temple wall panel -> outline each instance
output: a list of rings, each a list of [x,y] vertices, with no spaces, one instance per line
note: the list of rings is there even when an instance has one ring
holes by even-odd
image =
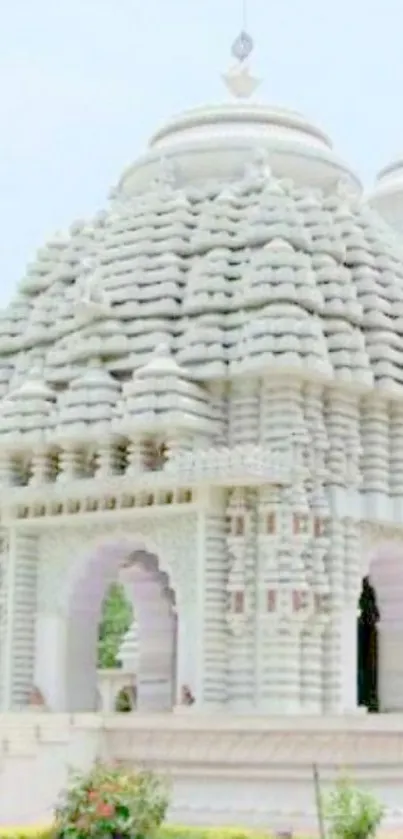
[[[227,598],[226,585],[228,573],[228,562],[226,546],[227,528],[225,496],[220,503],[219,499],[215,510],[209,509],[203,516],[201,522],[201,538],[199,549],[203,557],[204,572],[203,601],[203,647],[202,706],[212,707],[223,705],[227,698],[228,639],[227,614]]]
[[[197,593],[202,584],[201,569],[197,560],[198,516],[196,511],[179,512],[172,509],[168,515],[159,516],[156,508],[154,516],[109,516],[93,522],[62,525],[58,528],[52,525],[40,532],[38,539],[38,594],[36,624],[36,636],[37,640],[35,668],[36,684],[48,705],[56,710],[66,710],[68,691],[68,654],[71,623],[74,619],[74,602],[81,585],[86,587],[92,576],[92,590],[97,589],[100,599],[104,596],[110,584],[119,578],[121,565],[132,553],[145,550],[157,557],[159,570],[165,574],[174,593],[178,619],[178,648],[177,675],[178,691],[181,684],[188,684],[194,693],[198,679],[198,662],[195,654],[201,629],[199,603]],[[94,622],[98,616],[90,614],[92,607],[88,602],[89,620]]]

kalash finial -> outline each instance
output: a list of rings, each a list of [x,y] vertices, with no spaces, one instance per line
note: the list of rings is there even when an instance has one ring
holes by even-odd
[[[255,91],[260,84],[260,80],[252,75],[249,70],[248,61],[254,49],[254,42],[252,36],[247,32],[246,15],[247,10],[246,7],[247,0],[243,0],[243,23],[241,31],[233,43],[231,49],[231,53],[237,63],[229,69],[223,76],[224,81],[230,93],[238,99],[248,99]]]

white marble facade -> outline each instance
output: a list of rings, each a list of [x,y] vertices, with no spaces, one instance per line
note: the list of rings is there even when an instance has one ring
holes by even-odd
[[[403,635],[401,548],[403,533],[403,246],[399,233],[403,193],[389,172],[380,178],[374,195],[366,200],[356,177],[336,155],[325,135],[297,114],[250,105],[194,110],[172,121],[153,137],[147,153],[124,172],[103,211],[49,240],[29,266],[11,303],[0,315],[0,500],[2,529],[0,652],[0,695],[3,711],[25,706],[35,688],[48,708],[65,712],[95,708],[95,634],[102,598],[110,581],[123,574],[139,621],[139,706],[163,710],[180,704],[185,687],[194,696],[193,710],[225,709],[248,713],[353,713],[357,708],[357,606],[363,576],[371,575],[379,600],[380,698],[382,710],[402,710],[399,666],[395,652]]]

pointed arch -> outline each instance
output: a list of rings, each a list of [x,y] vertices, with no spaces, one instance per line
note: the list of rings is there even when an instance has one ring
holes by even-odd
[[[367,571],[368,579],[375,593],[378,613],[377,632],[378,662],[378,684],[379,708],[381,712],[403,712],[403,661],[401,655],[403,643],[403,540],[385,538],[370,546],[363,566]]]
[[[141,710],[169,710],[174,704],[176,685],[176,597],[167,571],[160,568],[159,556],[148,549],[148,545],[142,540],[124,538],[107,540],[88,552],[76,566],[80,570],[69,578],[67,596],[66,647],[63,663],[67,711],[88,711],[96,709],[97,695],[96,672],[97,638],[98,628],[104,596],[112,582],[120,579],[133,606],[139,629],[139,671],[137,675],[137,707]]]

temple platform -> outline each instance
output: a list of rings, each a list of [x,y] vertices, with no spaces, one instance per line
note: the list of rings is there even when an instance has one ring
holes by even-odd
[[[153,769],[168,777],[172,785],[171,821],[178,823],[211,825],[234,824],[300,831],[315,831],[317,820],[315,800],[314,769],[317,765],[322,790],[326,791],[339,774],[346,774],[381,798],[387,809],[386,829],[403,827],[403,808],[401,796],[403,777],[403,714],[377,715],[360,714],[340,717],[252,717],[218,714],[200,714],[191,710],[169,714],[55,714],[44,712],[0,714],[0,823],[5,824],[34,824],[49,821],[58,794],[66,781],[69,768],[85,769],[97,758]]]

